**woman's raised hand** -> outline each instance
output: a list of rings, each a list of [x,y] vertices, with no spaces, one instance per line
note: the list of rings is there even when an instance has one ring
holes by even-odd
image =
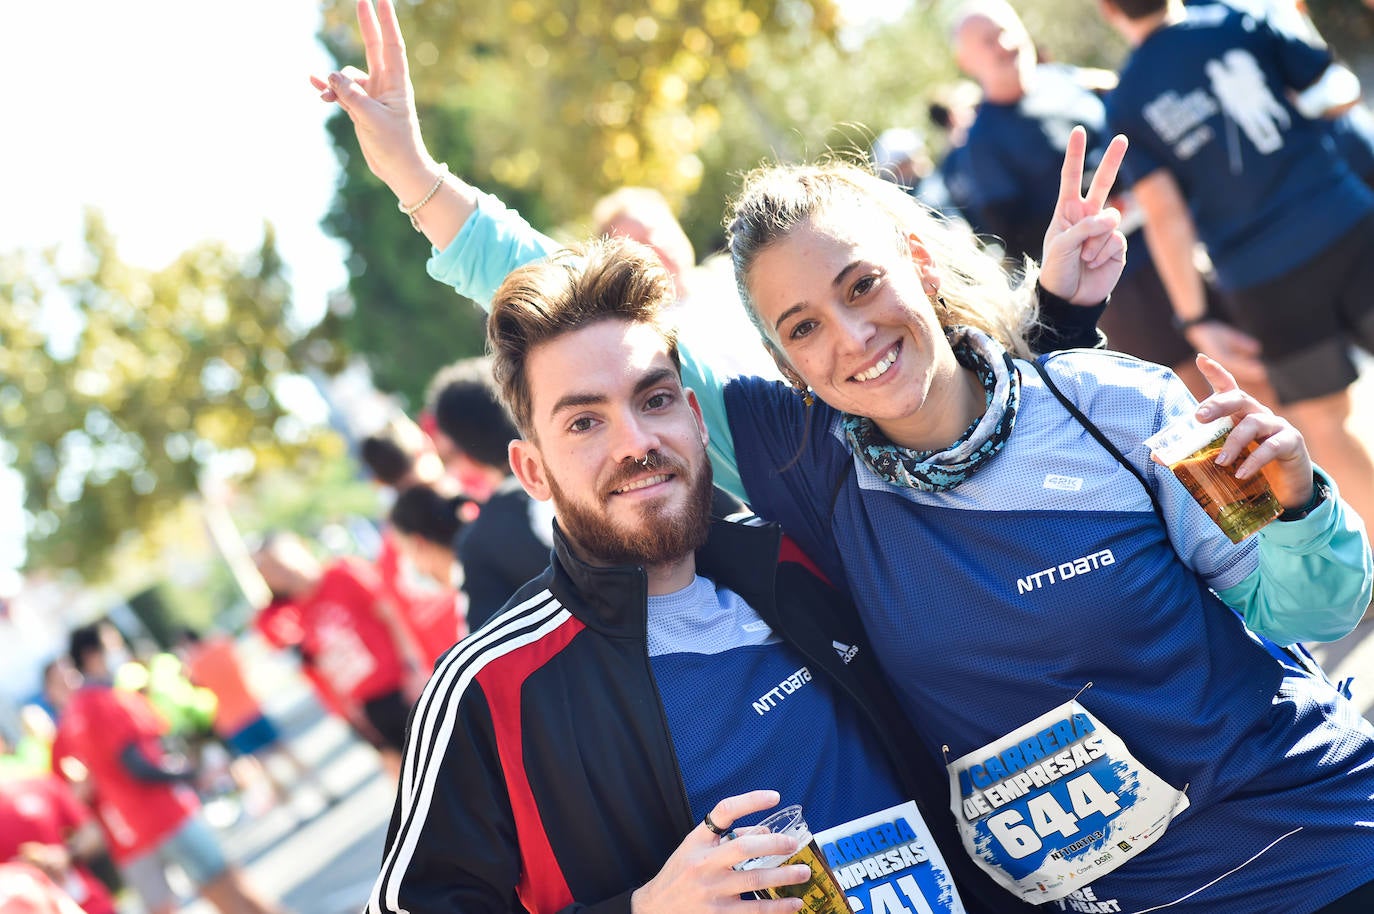
[[[366,73],[350,65],[323,78],[311,76],[311,83],[320,91],[322,100],[339,104],[351,119],[368,168],[395,193],[399,201],[419,201],[435,183],[441,170],[425,148],[421,135],[408,68],[405,46],[392,0],[377,0],[375,10],[371,0],[357,0],[357,15],[365,52]]]
[[[1215,460],[1222,466],[1234,466],[1236,478],[1247,479],[1261,472],[1272,488],[1276,497],[1285,508],[1295,509],[1307,504],[1312,492],[1313,468],[1304,438],[1291,423],[1274,413],[1240,388],[1232,374],[1217,361],[1204,354],[1198,354],[1197,365],[1214,392],[1199,404],[1196,415],[1201,421],[1211,421],[1229,415],[1235,425]],[[1254,452],[1247,456],[1244,449],[1253,442],[1256,446]]]
[[[1081,190],[1087,142],[1084,127],[1073,128],[1066,148],[1057,205],[1045,237],[1040,283],[1048,291],[1075,304],[1093,305],[1107,297],[1119,279],[1125,264],[1126,240],[1120,229],[1121,213],[1106,203],[1127,148],[1126,137],[1118,135],[1112,140],[1085,195]]]

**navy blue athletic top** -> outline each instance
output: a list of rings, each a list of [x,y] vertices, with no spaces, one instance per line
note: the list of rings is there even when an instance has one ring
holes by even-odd
[[[1374,195],[1336,153],[1326,123],[1309,120],[1298,113],[1288,99],[1288,92],[1308,88],[1332,61],[1327,51],[1276,31],[1268,23],[1222,5],[1190,6],[1183,21],[1158,28],[1135,49],[1121,72],[1119,85],[1107,99],[1108,122],[1113,132],[1125,133],[1132,143],[1123,169],[1133,182],[1163,167],[1176,177],[1224,289],[1241,289],[1274,279],[1315,257],[1374,209]]]

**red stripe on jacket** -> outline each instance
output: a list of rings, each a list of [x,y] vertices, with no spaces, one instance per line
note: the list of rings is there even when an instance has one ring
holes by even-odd
[[[499,754],[516,824],[521,860],[521,873],[516,889],[521,902],[530,914],[551,914],[574,903],[571,891],[550,845],[524,766],[521,718],[521,693],[526,679],[566,647],[586,625],[571,617],[554,631],[537,641],[487,664],[476,676],[489,704]]]
[[[833,586],[827,577],[804,551],[789,537],[784,535],[781,540],[779,554],[779,563],[786,563],[790,562],[802,565],[810,573],[828,585]]]

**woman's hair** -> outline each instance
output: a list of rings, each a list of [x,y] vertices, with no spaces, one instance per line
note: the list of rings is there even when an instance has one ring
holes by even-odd
[[[464,496],[444,497],[427,485],[420,484],[406,489],[397,496],[389,515],[390,522],[400,531],[449,548],[463,524],[459,516],[460,509],[471,500]]]
[[[984,250],[970,231],[938,215],[896,185],[882,180],[867,169],[839,161],[808,165],[775,165],[759,168],[745,176],[744,184],[727,217],[728,242],[741,300],[768,348],[776,352],[748,290],[748,275],[760,254],[813,216],[847,210],[854,214],[887,219],[892,224],[894,245],[906,252],[908,234],[914,234],[928,250],[941,276],[940,293],[948,309],[935,309],[942,325],[970,325],[985,331],[1015,355],[1028,355],[1026,337],[1036,325],[1034,290],[1036,270],[1031,262],[1017,279],[1009,277],[1000,260]]]

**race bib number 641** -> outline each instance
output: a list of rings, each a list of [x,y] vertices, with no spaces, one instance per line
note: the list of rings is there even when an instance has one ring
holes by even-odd
[[[949,764],[951,804],[967,852],[1002,886],[1027,901],[1038,904],[1060,899],[1122,865],[1162,836],[1170,820],[1188,806],[1187,796],[1138,763],[1120,738],[1111,732],[1075,699]]]

